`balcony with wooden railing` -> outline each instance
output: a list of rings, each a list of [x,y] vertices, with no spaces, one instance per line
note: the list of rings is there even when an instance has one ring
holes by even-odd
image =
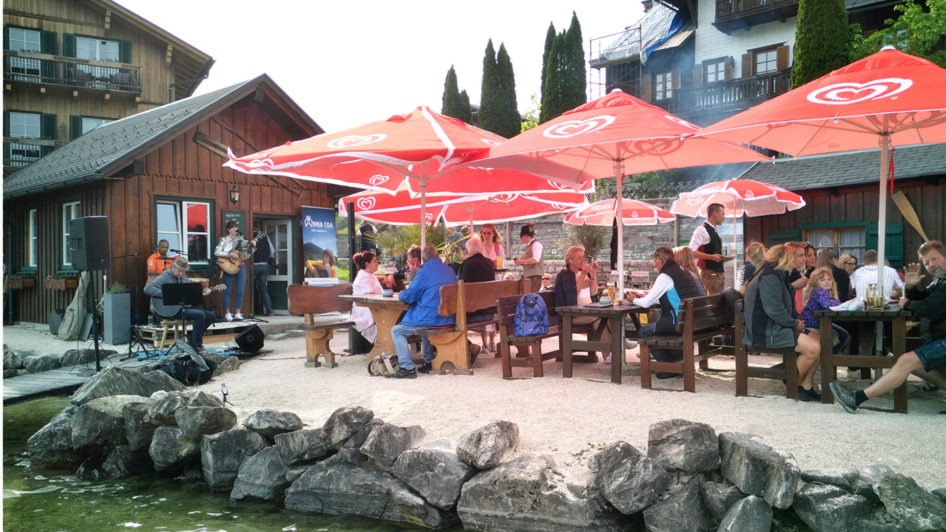
[[[24,167],[65,145],[67,141],[50,139],[32,139],[8,137],[3,137],[3,144],[4,152],[3,161],[3,167],[10,169],[16,169]]]
[[[133,96],[140,95],[142,89],[141,66],[114,62],[81,59],[30,52],[5,50],[3,58],[3,71],[4,83],[9,86],[16,84],[28,84],[41,87],[62,88],[84,92],[91,91]]]
[[[674,89],[671,110],[673,114],[691,121],[698,116],[705,115],[731,114],[742,111],[789,91],[791,87],[791,69],[778,72],[706,85]]]
[[[789,18],[797,15],[799,0],[716,0],[716,13],[713,25],[722,32],[728,34],[735,30],[740,29],[748,30],[753,26],[778,20],[784,22]]]

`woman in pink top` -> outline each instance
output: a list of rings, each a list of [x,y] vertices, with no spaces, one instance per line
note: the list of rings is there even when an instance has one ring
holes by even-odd
[[[487,223],[482,226],[479,235],[479,237],[483,244],[481,254],[495,263],[493,264],[498,264],[498,257],[505,258],[505,252],[502,245],[503,241],[493,224]],[[482,340],[482,344],[489,351],[496,354],[495,337],[495,327],[492,325],[485,325],[486,332],[481,334]],[[498,271],[495,275],[495,280],[502,280],[502,274]]]

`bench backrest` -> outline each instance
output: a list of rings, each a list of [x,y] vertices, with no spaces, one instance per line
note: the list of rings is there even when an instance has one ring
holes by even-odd
[[[497,316],[500,326],[504,327],[508,330],[513,330],[515,325],[515,314],[517,306],[522,295],[513,295],[500,298],[496,300],[494,305],[497,310]],[[537,294],[542,298],[546,306],[548,313],[550,327],[557,325],[559,320],[555,305],[555,293],[551,291],[549,292],[541,292]]]
[[[331,312],[344,312],[352,310],[352,302],[338,300],[338,295],[352,295],[352,283],[342,283],[344,284],[317,286],[300,285],[294,284],[289,286],[287,291],[289,302],[289,312],[293,315],[316,314]]]
[[[466,314],[479,310],[495,308],[495,301],[499,298],[520,293],[525,284],[517,280],[505,280],[474,283],[465,283],[459,280],[457,284],[441,286],[439,314],[445,317],[456,315],[456,325],[459,330],[466,330]]]
[[[676,332],[682,335],[686,329],[693,332],[716,326],[732,326],[735,316],[726,302],[725,296],[718,294],[686,299],[680,302]]]

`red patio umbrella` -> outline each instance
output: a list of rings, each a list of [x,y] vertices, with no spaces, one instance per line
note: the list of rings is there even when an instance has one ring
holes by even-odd
[[[946,71],[929,61],[887,47],[879,52],[702,130],[699,136],[755,145],[798,156],[876,148],[881,147],[878,241],[879,265],[884,262],[889,146],[946,143]],[[883,269],[878,267],[878,286],[883,285]]]
[[[690,166],[768,160],[757,152],[731,142],[704,142],[692,136],[701,129],[665,111],[619,91],[614,91],[604,97],[578,107],[553,120],[523,133],[489,150],[488,156],[462,166],[486,166],[524,171],[563,184],[578,184],[609,177],[616,178],[618,195],[622,189],[623,175]],[[618,255],[619,282],[623,288],[623,224],[618,224],[618,235],[621,251]],[[622,202],[616,202],[618,218],[622,218]]]
[[[669,223],[675,221],[675,216],[670,212],[662,208],[640,201],[628,199],[623,199],[621,210],[623,214],[623,225],[655,225],[661,223]],[[587,206],[570,214],[564,219],[564,223],[576,225],[612,226],[617,212],[616,199],[606,199]]]

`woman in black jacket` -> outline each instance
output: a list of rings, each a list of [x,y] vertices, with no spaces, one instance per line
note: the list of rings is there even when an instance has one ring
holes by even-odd
[[[596,261],[590,266],[584,263],[584,254],[585,250],[583,246],[572,246],[567,250],[565,258],[566,268],[558,273],[555,284],[555,306],[559,307],[591,303],[592,290],[597,288],[596,278],[599,267]],[[600,319],[589,317],[572,319],[572,324],[578,324],[597,323]],[[599,341],[609,342],[611,337],[610,330],[606,329]]]

